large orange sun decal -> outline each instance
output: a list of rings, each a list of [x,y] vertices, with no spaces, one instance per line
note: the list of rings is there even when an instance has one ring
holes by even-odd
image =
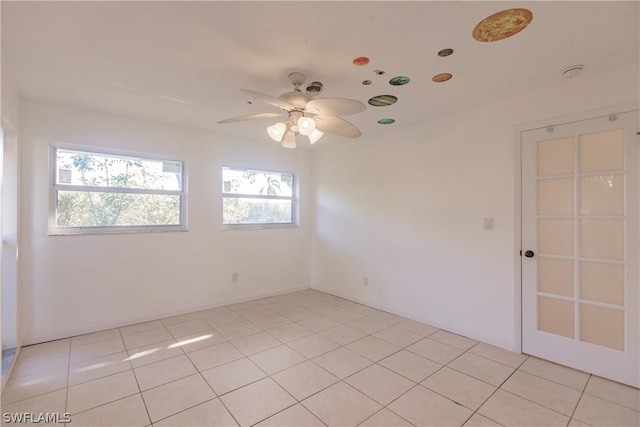
[[[472,34],[474,39],[481,42],[492,42],[504,39],[512,36],[518,33],[527,27],[531,22],[533,18],[533,14],[530,10],[519,8],[509,9],[498,12],[484,19],[477,24],[473,30]]]

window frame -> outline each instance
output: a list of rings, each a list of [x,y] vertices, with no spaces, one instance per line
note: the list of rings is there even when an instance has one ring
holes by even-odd
[[[165,232],[180,232],[188,230],[187,219],[187,165],[185,160],[138,152],[92,147],[63,144],[50,145],[49,156],[49,190],[48,235],[54,236],[59,235],[119,234]],[[180,224],[142,225],[86,226],[57,226],[57,217],[58,191],[70,191],[96,193],[113,193],[167,195],[175,195],[180,197]],[[136,188],[59,184],[57,178],[57,150],[71,151],[108,157],[117,157],[131,159],[174,162],[181,164],[181,190],[140,189]]]
[[[296,173],[289,170],[278,170],[264,169],[233,165],[223,165],[221,169],[221,186],[222,224],[223,230],[258,229],[298,228],[299,228],[299,204],[298,183]],[[256,223],[224,224],[224,199],[228,197],[240,199],[287,200],[291,201],[291,222],[281,223]],[[272,174],[289,174],[292,178],[292,196],[263,195],[258,195],[227,193],[224,190],[224,169],[228,169],[245,172],[252,172]]]

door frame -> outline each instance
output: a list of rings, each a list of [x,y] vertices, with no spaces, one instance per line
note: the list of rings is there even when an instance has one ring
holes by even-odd
[[[516,126],[514,130],[514,155],[513,159],[514,165],[514,240],[513,250],[514,284],[514,351],[522,352],[523,333],[522,326],[523,305],[522,294],[522,257],[520,253],[522,246],[522,226],[523,220],[522,211],[522,134],[528,131],[593,119],[609,115],[620,114],[640,110],[640,101],[636,101],[607,107],[540,120]]]

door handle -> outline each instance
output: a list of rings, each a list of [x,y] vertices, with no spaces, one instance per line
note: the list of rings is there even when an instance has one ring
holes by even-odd
[[[535,257],[533,256],[535,255],[533,251],[529,250],[525,251],[524,255],[529,258]]]

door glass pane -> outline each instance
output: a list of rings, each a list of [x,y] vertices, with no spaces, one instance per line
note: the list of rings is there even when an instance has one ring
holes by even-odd
[[[596,175],[592,176],[581,177],[579,182],[580,188],[580,215],[624,215],[624,175]]]
[[[538,156],[538,176],[561,175],[572,174],[574,171],[574,142],[573,137],[564,138],[538,142],[537,152]]]
[[[584,257],[615,260],[624,260],[624,219],[582,219],[580,222],[580,256]]]
[[[570,338],[574,338],[574,302],[551,298],[543,297],[538,297],[538,329],[542,331],[564,336]]]
[[[612,308],[596,306],[588,304],[580,304],[581,326],[581,340],[587,342],[619,350],[624,350],[624,311]]]
[[[580,263],[580,275],[581,279],[580,288],[580,298],[606,303],[624,305],[624,265],[620,264],[610,264],[595,262],[588,262],[584,261]]]
[[[543,215],[573,215],[574,209],[574,183],[573,179],[548,179],[538,181],[538,214]]]
[[[538,257],[538,291],[541,292],[572,297],[574,296],[574,262],[571,260],[556,259],[552,258]]]
[[[538,220],[538,251],[543,254],[564,255],[569,256],[573,256],[574,238],[574,223],[573,219],[556,219],[542,218]]]
[[[624,129],[617,129],[615,130],[586,134],[580,136],[579,148],[580,152],[579,159],[580,164],[579,167],[580,172],[624,170]]]

